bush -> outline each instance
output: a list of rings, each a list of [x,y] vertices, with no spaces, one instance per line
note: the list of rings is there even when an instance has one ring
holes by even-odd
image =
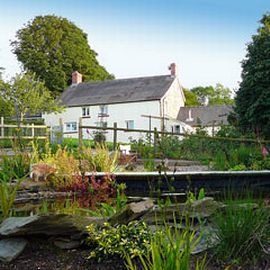
[[[104,224],[104,228],[100,230],[93,224],[89,225],[87,228],[89,235],[86,242],[90,245],[94,245],[95,246],[94,250],[90,252],[89,258],[94,258],[100,260],[104,258],[113,256],[115,255],[124,258],[126,252],[132,258],[136,256],[144,254],[149,247],[151,237],[151,233],[147,226],[144,222],[134,222],[129,223],[128,225],[118,225],[114,227],[107,223]]]
[[[106,137],[103,132],[96,132],[94,136],[94,141],[99,144],[104,144],[106,140]]]
[[[154,156],[154,149],[150,142],[146,141],[142,140],[144,139],[139,139],[138,141],[134,140],[131,141],[131,149],[132,151],[137,153],[141,158],[147,158],[150,156],[148,155]]]
[[[25,152],[21,152],[15,151],[13,156],[3,156],[1,161],[0,162],[0,168],[1,166],[0,174],[0,178],[6,177],[6,179],[20,178],[25,177],[29,174],[30,166],[30,161],[31,159],[29,154]]]
[[[217,213],[214,219],[214,226],[216,230],[218,238],[220,242],[215,249],[216,256],[226,262],[235,263],[241,263],[252,260],[257,261],[263,254],[265,242],[269,244],[270,237],[268,220],[269,216],[266,210],[262,206],[254,207],[253,201],[248,198],[241,204],[237,203],[237,200],[228,199],[226,208]]]
[[[170,136],[166,135],[168,136],[161,136],[159,140],[158,141],[158,156],[162,158],[163,157],[175,159],[179,159],[181,156],[181,141],[175,136]]]
[[[6,218],[11,214],[11,210],[15,200],[17,192],[22,181],[22,179],[17,180],[17,182],[15,185],[11,185],[6,181],[2,181],[4,180],[0,179],[0,213],[2,217],[2,218]]]
[[[43,158],[42,162],[43,162],[52,166],[56,169],[56,171],[49,179],[49,180],[54,187],[58,189],[67,189],[73,186],[81,179],[79,167],[79,163],[74,157],[71,153],[69,153],[66,147],[63,149],[59,145],[57,152],[54,154],[49,153],[51,152],[47,152],[46,156]]]
[[[145,252],[144,254],[139,254],[139,261],[142,267],[137,268],[132,258],[128,253],[126,254],[127,268],[131,270],[141,269],[146,270],[187,270],[191,269],[191,254],[199,240],[199,237],[197,237],[195,232],[190,230],[190,223],[187,216],[186,220],[185,229],[179,230],[177,227],[176,221],[174,221],[174,226],[170,226],[165,223],[165,229],[157,232],[151,237],[150,246]],[[204,269],[206,257],[204,257],[200,262],[199,258],[196,262],[196,270],[200,270]]]
[[[113,172],[117,170],[120,155],[118,151],[113,151],[115,152],[110,153],[106,145],[104,144],[98,144],[97,142],[96,146],[95,151],[88,147],[84,147],[81,152],[80,155],[80,159],[85,162],[84,170],[101,172]]]

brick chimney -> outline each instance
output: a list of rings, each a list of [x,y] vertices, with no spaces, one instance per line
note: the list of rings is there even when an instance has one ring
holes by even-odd
[[[177,68],[175,63],[171,63],[168,69],[169,69],[172,77],[176,77],[177,75]]]
[[[78,71],[74,71],[72,74],[72,85],[73,85],[77,84],[82,83],[82,73],[81,75]]]

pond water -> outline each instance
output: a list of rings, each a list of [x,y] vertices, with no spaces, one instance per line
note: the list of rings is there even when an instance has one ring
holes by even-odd
[[[87,216],[107,216],[113,213],[116,202],[116,198],[103,196],[95,196],[89,193],[79,195],[70,194],[58,197],[53,195],[48,198],[34,199],[25,200],[22,202],[16,202],[13,207],[12,212],[12,216],[20,217],[41,214],[46,214],[50,213],[59,214],[65,214]],[[187,199],[187,192],[177,192],[171,193],[165,192],[159,195],[142,192],[138,193],[137,192],[133,194],[127,193],[127,202],[139,201],[150,197],[156,201],[157,201],[158,196],[160,200],[166,201],[168,198],[172,202],[184,203]],[[204,196],[214,197],[218,201],[226,201],[226,195],[222,192],[207,192]],[[265,194],[261,193],[257,194],[251,192],[249,196],[256,200],[261,199],[269,198],[269,193]],[[233,195],[239,199],[246,197],[247,193],[246,191],[242,197],[241,192],[234,192]],[[195,197],[199,196],[195,192]]]
[[[97,200],[99,199],[94,197],[93,198],[92,194],[81,196],[73,196],[50,198],[46,198],[39,200],[29,200],[28,202],[20,203],[15,203],[12,211],[12,215],[19,217],[32,215],[39,214],[46,214],[50,213],[61,214],[79,215],[88,216],[98,215],[97,211],[99,210],[100,204]],[[111,205],[113,202],[113,198],[109,198],[106,202],[106,204]]]

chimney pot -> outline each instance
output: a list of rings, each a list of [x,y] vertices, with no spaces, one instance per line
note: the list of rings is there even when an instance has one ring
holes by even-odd
[[[72,74],[72,85],[82,83],[82,73],[81,75],[78,71],[74,71]]]
[[[171,76],[174,77],[176,77],[177,73],[177,68],[175,63],[171,63],[169,67],[170,73],[171,71]]]

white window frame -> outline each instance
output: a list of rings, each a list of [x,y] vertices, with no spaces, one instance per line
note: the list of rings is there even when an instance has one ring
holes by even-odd
[[[68,132],[77,132],[78,130],[78,125],[76,121],[72,122],[66,122],[65,125],[65,131]]]
[[[106,114],[104,115],[108,114],[108,105],[100,105],[100,114]]]
[[[90,107],[82,107],[82,117],[89,117],[90,115]]]
[[[175,125],[174,128],[174,133],[176,133],[180,134],[181,132],[181,126],[179,125]]]
[[[104,128],[108,127],[108,122],[107,121],[103,121],[101,122],[97,122],[95,123],[97,127],[101,127]]]
[[[135,124],[134,120],[128,120],[124,121],[126,122],[126,128],[129,129],[134,129],[135,128]]]

